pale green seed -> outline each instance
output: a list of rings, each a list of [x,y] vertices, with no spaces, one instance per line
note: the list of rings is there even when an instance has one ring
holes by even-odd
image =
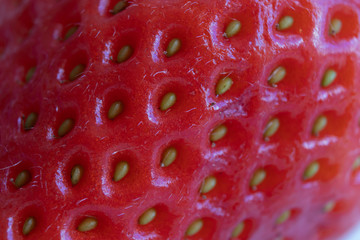
[[[146,211],[140,216],[138,221],[139,225],[146,225],[150,223],[152,221],[153,221],[156,216],[157,213],[155,209],[153,208],[151,208]]]
[[[360,166],[360,156],[358,157],[357,157],[353,164],[353,165],[352,169],[355,170],[359,168]]]
[[[277,83],[278,83],[284,79],[286,75],[286,69],[284,67],[280,66],[273,71],[268,79],[268,84],[271,86],[275,87]]]
[[[220,125],[218,126],[211,132],[210,137],[210,141],[213,142],[217,141],[221,139],[226,135],[227,131],[227,127],[224,125]]]
[[[312,131],[312,133],[314,136],[318,136],[321,131],[324,130],[327,124],[327,118],[323,115],[322,115],[318,117],[315,121]]]
[[[125,177],[128,173],[129,169],[129,164],[123,160],[116,165],[114,173],[114,177],[113,178],[115,182],[119,181]]]
[[[111,120],[115,119],[116,117],[122,113],[123,109],[123,103],[120,101],[115,101],[110,107],[108,113],[108,118]]]
[[[336,202],[331,200],[331,201],[328,202],[324,205],[323,210],[325,213],[328,213],[333,211],[336,205]]]
[[[260,169],[256,170],[250,182],[250,186],[252,190],[256,190],[257,186],[259,185],[265,180],[266,176],[266,171],[263,169]]]
[[[202,229],[203,225],[203,221],[202,219],[198,219],[191,223],[186,232],[186,236],[192,236],[196,234]]]
[[[236,238],[240,236],[244,230],[245,226],[245,224],[246,223],[242,222],[238,224],[234,229],[231,235],[232,238]]]
[[[118,53],[117,58],[117,62],[120,63],[124,62],[129,59],[132,56],[133,52],[133,48],[129,45],[125,45],[127,46],[122,47]]]
[[[97,227],[98,223],[97,219],[93,217],[88,217],[86,218],[79,224],[77,229],[81,232],[85,232],[90,231]]]
[[[25,185],[30,182],[31,176],[30,172],[27,170],[23,170],[25,171],[20,172],[17,176],[15,180],[14,185],[18,188],[20,188],[24,186]]]
[[[285,222],[289,219],[291,215],[291,211],[289,210],[288,210],[284,212],[277,218],[276,223],[277,224],[281,224]]]
[[[208,176],[210,177],[206,177],[203,182],[200,189],[200,193],[203,194],[207,193],[214,189],[217,183],[217,179],[213,176]]]
[[[328,69],[325,73],[322,80],[321,85],[322,87],[326,87],[333,83],[337,76],[337,72],[336,71],[332,69]]]
[[[173,147],[169,147],[163,152],[162,156],[161,167],[166,167],[172,164],[175,160],[177,156],[177,150]]]
[[[114,6],[112,10],[110,12],[114,15],[122,11],[128,6],[128,2],[124,0],[117,2]]]
[[[286,16],[282,17],[276,27],[278,28],[276,29],[280,31],[288,29],[293,26],[294,21],[293,17],[289,16]]]
[[[265,141],[269,141],[269,138],[273,136],[278,130],[280,126],[280,122],[278,118],[274,118],[270,120],[267,125],[264,132],[263,137]]]
[[[333,20],[332,18],[329,28],[329,35],[334,36],[338,34],[341,31],[342,27],[342,21],[338,19],[334,18]]]
[[[70,28],[66,33],[64,37],[64,40],[67,40],[68,39],[78,30],[79,26],[74,26]]]
[[[221,79],[220,79],[217,84],[216,87],[216,95],[221,95],[223,94],[230,89],[233,83],[232,79],[229,77],[225,77]]]
[[[25,82],[27,83],[32,79],[34,74],[36,70],[36,67],[32,67],[29,69],[28,70],[25,77]]]
[[[71,175],[71,179],[72,185],[74,185],[78,184],[81,179],[82,178],[84,169],[83,168],[81,165],[76,165],[72,168]]]
[[[236,35],[240,32],[241,28],[241,22],[237,20],[234,20],[230,22],[226,28],[224,35],[226,38],[230,38]]]
[[[26,119],[24,123],[24,130],[26,131],[30,130],[34,127],[36,123],[38,118],[38,114],[34,112],[33,112],[29,114]]]
[[[180,49],[182,44],[181,45],[181,40],[177,38],[173,38],[175,39],[172,39],[168,45],[168,46],[166,50],[166,56],[169,57],[170,57],[176,54]]]
[[[160,106],[161,111],[165,111],[167,110],[175,104],[176,100],[176,95],[174,93],[170,92],[166,94],[165,94],[162,99]]]
[[[313,162],[307,166],[304,172],[303,176],[303,180],[308,180],[314,177],[318,172],[320,168],[320,164],[316,161]]]

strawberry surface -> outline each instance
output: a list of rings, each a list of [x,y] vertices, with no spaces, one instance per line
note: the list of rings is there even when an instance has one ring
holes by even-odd
[[[337,239],[359,219],[360,176],[359,119],[360,92],[359,29],[360,3],[356,0],[276,0],[172,0],[85,0],[71,1],[1,0],[0,17],[0,171],[1,239],[199,239],[308,240]]]

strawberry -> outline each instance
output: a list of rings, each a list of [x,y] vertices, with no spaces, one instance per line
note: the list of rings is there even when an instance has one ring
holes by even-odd
[[[1,239],[220,239],[297,240],[337,239],[355,223],[359,216],[360,178],[359,120],[360,116],[359,18],[360,6],[358,0],[262,0],[188,0],[89,0],[69,1],[2,0],[0,12],[0,121]]]

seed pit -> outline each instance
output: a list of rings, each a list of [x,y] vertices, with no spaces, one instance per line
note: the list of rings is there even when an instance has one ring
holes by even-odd
[[[177,151],[174,147],[170,147],[165,150],[164,151],[162,155],[161,167],[167,167],[172,164],[175,160],[177,156]]]
[[[58,131],[58,133],[57,131],[59,137],[63,137],[69,133],[73,128],[75,124],[75,121],[73,119],[69,118],[65,120],[64,120],[60,126],[59,125]]]
[[[162,99],[161,101],[160,108],[161,111],[165,111],[172,107],[176,102],[176,95],[172,92],[168,92],[170,93],[165,94]]]
[[[169,43],[165,52],[165,54],[168,58],[173,56],[180,51],[181,47],[182,44],[180,39],[178,38],[173,38]]]
[[[123,103],[120,101],[115,101],[110,107],[108,113],[108,119],[113,120],[123,112],[123,107],[124,109]]]
[[[209,192],[214,189],[217,183],[217,179],[213,176],[210,176],[206,177],[202,183],[200,188],[200,192],[201,194],[205,194]]]
[[[139,217],[138,224],[141,225],[146,225],[153,221],[155,219],[157,211],[153,208],[151,208],[147,210]]]
[[[38,119],[38,114],[34,112],[30,113],[26,118],[24,124],[24,129],[25,131],[29,131],[29,130],[33,129]]]
[[[337,175],[339,171],[339,165],[330,161],[330,159],[324,158],[320,158],[308,164],[305,168],[302,175],[303,182],[322,181],[329,181],[335,178]]]
[[[356,12],[350,7],[343,5],[339,5],[329,10],[328,20],[327,25],[325,29],[327,37],[327,39],[331,41],[335,41],[343,39],[348,39],[353,38],[358,36],[359,32],[359,27],[358,16]]]
[[[72,168],[71,173],[71,182],[73,186],[77,184],[78,184],[81,179],[83,175],[84,169],[81,165],[76,165]]]
[[[85,217],[80,223],[77,228],[77,230],[81,232],[85,232],[90,231],[96,228],[98,224],[98,220],[94,217]]]
[[[36,225],[36,221],[34,217],[28,217],[25,221],[23,225],[22,231],[23,235],[27,236],[28,235],[32,232]]]
[[[128,162],[124,161],[122,161],[116,164],[113,179],[116,183],[117,182],[124,178],[128,173],[129,169],[129,165]]]
[[[277,186],[283,183],[284,179],[286,179],[286,171],[284,170],[278,170],[275,166],[271,165],[267,165],[267,166],[255,170],[249,181],[249,188],[251,192],[262,192],[265,194],[272,194],[272,193]]]
[[[226,134],[228,129],[227,128],[224,124],[221,124],[214,128],[210,134],[210,141],[213,142],[219,141],[220,139],[224,138]]]
[[[238,20],[232,20],[227,26],[225,30],[224,37],[226,38],[230,38],[235,36],[240,32],[241,28],[241,22]]]
[[[17,176],[15,180],[14,185],[18,188],[20,188],[24,186],[30,182],[31,178],[31,174],[28,170],[24,170],[20,172]]]

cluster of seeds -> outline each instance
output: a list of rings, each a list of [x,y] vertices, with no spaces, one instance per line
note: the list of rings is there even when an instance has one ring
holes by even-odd
[[[265,123],[260,135],[263,144],[271,144],[273,139],[279,131],[286,131],[286,123],[283,123],[281,117],[273,116]],[[265,166],[260,166],[253,172],[251,177],[246,179],[250,193],[262,191],[261,185],[265,182],[271,180]],[[276,88],[290,80],[287,76],[289,70],[280,65],[274,68],[264,81],[267,82],[267,87]],[[166,172],[177,160],[180,153],[176,147],[170,145],[162,151],[161,156],[157,161],[160,168]],[[230,128],[225,121],[215,126],[208,133],[208,142],[213,148],[227,137]],[[160,110],[160,114],[166,115],[181,99],[173,92],[169,91],[163,95],[155,108]],[[232,89],[237,83],[229,75],[219,79],[213,89],[213,93],[216,98],[231,93]],[[322,132],[328,127],[328,117],[324,114],[319,114],[313,122],[307,135],[311,138],[319,139]],[[213,174],[208,174],[199,185],[197,194],[205,198],[210,193],[215,190],[220,180]],[[302,176],[298,177],[305,183],[314,180],[322,169],[321,161],[314,159],[302,171]],[[226,25],[222,35],[226,41],[238,37],[246,23],[235,19]],[[116,163],[113,170],[113,175],[109,177],[116,183],[120,182],[125,179],[131,170],[129,162],[124,160]],[[76,127],[77,121],[72,118],[65,118],[56,128],[54,138],[65,138]],[[124,114],[125,105],[120,99],[111,103],[105,114],[108,121],[113,121]],[[22,130],[27,133],[42,127],[37,125],[40,112],[31,112],[23,118]],[[182,49],[182,42],[180,38],[171,38],[162,52],[167,59],[174,57]],[[324,89],[332,85],[338,78],[338,71],[328,67],[319,80],[319,86]],[[81,182],[83,178],[87,173],[83,165],[77,164],[71,168],[71,173],[67,176],[73,187]],[[81,75],[85,75],[88,65],[81,63],[71,68],[66,78],[69,84],[78,81]],[[280,18],[276,24],[274,30],[283,33],[292,28],[297,20],[293,16],[287,15]],[[18,172],[13,183],[17,189],[23,188],[32,181],[32,174],[28,169]],[[147,225],[154,221],[158,214],[156,206],[148,209],[139,216],[137,224],[140,226]],[[96,229],[99,223],[95,216],[90,216],[83,219],[76,228],[80,232],[86,232]],[[116,63],[121,64],[127,61],[133,56],[135,50],[130,44],[121,47],[116,56]],[[188,237],[196,236],[203,228],[205,224],[201,217],[191,222],[183,234]],[[332,38],[336,38],[341,33],[343,24],[340,19],[332,18],[328,26],[328,35]],[[37,222],[36,217],[30,216],[22,223],[22,235],[28,235],[36,228]],[[281,213],[274,222],[275,225],[280,225],[292,219],[298,212],[293,209],[288,209]],[[233,227],[229,235],[232,239],[241,237],[247,227],[245,220]],[[130,6],[128,1],[122,0],[117,2],[108,13],[115,16]],[[63,37],[64,42],[69,40],[79,29],[79,25],[74,25],[67,30]],[[25,83],[32,81],[36,73],[37,67],[30,67],[25,74]],[[323,205],[323,212],[328,213],[333,211],[336,206],[336,200],[331,200]],[[360,168],[360,158],[357,158],[353,166],[353,171]]]

